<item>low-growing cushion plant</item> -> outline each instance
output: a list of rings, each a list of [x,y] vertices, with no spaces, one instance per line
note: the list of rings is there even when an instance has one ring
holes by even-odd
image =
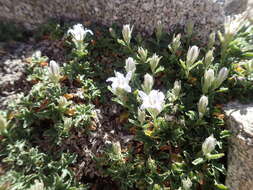
[[[153,190],[228,189],[225,185],[226,168],[227,138],[230,134],[226,127],[222,110],[224,104],[235,99],[246,101],[253,95],[253,40],[253,26],[247,19],[247,14],[243,14],[235,18],[229,18],[226,22],[223,31],[211,33],[207,44],[195,38],[194,26],[191,22],[185,31],[181,30],[174,34],[166,34],[163,30],[162,23],[159,22],[153,36],[143,39],[140,34],[135,34],[134,27],[128,24],[123,26],[122,32],[115,25],[107,32],[102,28],[103,33],[93,30],[85,29],[82,24],[76,24],[67,31],[59,31],[66,34],[61,38],[65,41],[66,54],[66,63],[59,63],[44,56],[37,50],[29,60],[27,81],[33,86],[28,94],[23,94],[4,111],[0,114],[0,155],[1,163],[0,167],[5,171],[0,180],[1,188],[14,190],[27,189],[55,189],[60,190],[65,189],[74,190],[81,189],[126,189]],[[99,185],[93,180],[83,174],[80,179],[80,173],[76,168],[77,162],[82,160],[87,152],[74,151],[65,144],[71,139],[77,141],[85,135],[96,135],[97,110],[102,106],[117,103],[121,110],[117,115],[119,127],[123,127],[128,131],[124,135],[107,142],[103,151],[93,155],[93,161],[97,164],[97,168],[104,183],[114,184],[115,186]]]

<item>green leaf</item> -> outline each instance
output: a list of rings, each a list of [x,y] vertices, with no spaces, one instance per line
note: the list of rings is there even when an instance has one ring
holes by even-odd
[[[160,66],[155,70],[155,74],[160,72],[164,71],[164,67]]]
[[[191,163],[194,165],[198,165],[204,163],[206,161],[202,158],[198,158],[196,159]]]
[[[183,69],[187,69],[186,68],[185,62],[180,59],[179,62],[180,60],[180,64]]]
[[[246,57],[253,58],[253,52],[246,52],[248,53],[244,53],[243,56]]]
[[[228,190],[228,187],[222,184],[217,184],[216,182],[215,187],[218,188],[220,190]]]
[[[211,154],[207,155],[207,157],[209,160],[218,159],[224,156],[226,154],[222,153],[219,153],[221,154]]]
[[[221,139],[224,138],[230,137],[232,133],[228,130],[223,130],[222,132],[221,130],[220,137]]]
[[[197,66],[197,65],[202,64],[204,63],[201,61],[199,61],[195,63],[188,69],[191,70]]]
[[[196,112],[195,112],[191,110],[185,113],[190,119],[190,120],[194,120],[198,117],[197,116]]]

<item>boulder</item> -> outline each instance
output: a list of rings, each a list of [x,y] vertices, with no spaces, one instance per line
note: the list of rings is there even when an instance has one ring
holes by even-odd
[[[87,20],[104,24],[109,25],[113,23],[117,23],[120,25],[129,23],[135,26],[135,30],[139,30],[148,34],[152,33],[158,21],[162,22],[166,31],[173,31],[176,27],[185,26],[192,20],[195,24],[195,31],[202,36],[207,36],[212,31],[221,27],[225,17],[223,0],[42,0],[0,0],[0,18],[5,19],[12,20],[23,25],[28,29],[33,29],[40,24],[45,22],[50,18],[79,19],[83,21]]]
[[[253,188],[253,128],[253,104],[248,105],[244,105],[237,102],[233,102],[226,106],[225,111],[228,120],[228,127],[231,131],[232,135],[229,140],[228,161],[228,169],[227,174],[226,185],[232,190],[252,190]]]

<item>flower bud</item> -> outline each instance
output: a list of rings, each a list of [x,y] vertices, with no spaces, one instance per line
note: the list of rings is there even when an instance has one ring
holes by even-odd
[[[242,64],[242,65],[246,70],[248,73],[252,73],[253,71],[253,60],[250,60]]]
[[[174,83],[174,86],[172,90],[173,95],[177,98],[176,99],[179,97],[181,89],[181,81],[177,81],[177,79]]]
[[[189,177],[182,179],[183,190],[190,190],[192,186],[192,182]]]
[[[147,50],[141,47],[139,47],[138,50],[138,55],[137,56],[141,61],[146,62],[147,58],[148,52]]]
[[[150,65],[152,73],[154,74],[157,67],[159,63],[159,62],[162,57],[157,56],[156,54],[152,54],[154,55],[152,57],[148,59],[148,61]]]
[[[39,180],[35,180],[34,184],[28,189],[31,190],[45,190],[43,181],[40,182]]]
[[[146,115],[145,111],[138,108],[138,120],[141,124],[142,125],[145,121]]]
[[[68,132],[72,125],[72,121],[73,123],[72,118],[65,118],[63,119],[64,123],[64,131],[67,131]]]
[[[123,38],[124,40],[127,44],[128,45],[129,45],[131,40],[133,27],[131,29],[129,24],[125,25],[124,24],[122,31]]]
[[[192,64],[194,64],[199,55],[200,50],[199,49],[197,46],[193,46],[189,48],[187,54],[186,64],[189,68]]]
[[[117,37],[116,33],[114,29],[110,27],[109,30],[110,34],[113,38],[117,38]]]
[[[178,49],[181,45],[181,40],[180,42],[181,36],[181,34],[176,35],[178,36],[173,35],[173,38],[171,44],[167,47],[169,48],[171,52],[175,54]]]
[[[125,68],[128,74],[128,72],[131,72],[133,74],[135,72],[136,68],[136,63],[133,58],[130,57],[126,59]]]
[[[144,79],[144,84],[142,86],[143,91],[148,94],[152,89],[154,84],[154,82],[153,77],[149,74],[145,74]]]
[[[203,82],[202,91],[204,94],[207,94],[212,85],[214,80],[215,80],[214,76],[214,72],[213,69],[208,69],[210,70],[205,71],[204,78]]]
[[[238,15],[234,18],[230,16],[226,17],[225,20],[224,29],[224,33],[225,39],[232,39],[237,32],[242,28],[245,23],[247,16],[245,13],[241,13],[243,14]]]
[[[118,141],[114,143],[112,143],[112,150],[115,155],[116,156],[118,157],[116,158],[121,160],[122,159],[121,146],[120,142]]]
[[[198,106],[199,117],[200,119],[203,118],[203,117],[207,110],[208,102],[208,97],[207,97],[203,95],[202,95],[199,101]]]
[[[216,78],[215,82],[214,83],[214,89],[218,88],[222,83],[223,83],[224,79],[225,81],[228,75],[228,69],[225,67],[223,67],[219,72],[217,77]]]
[[[215,42],[215,38],[216,34],[215,32],[212,32],[209,36],[208,49],[210,49],[214,46]]]
[[[37,60],[41,58],[42,54],[40,50],[38,50],[34,52],[32,56],[33,58]]]
[[[147,163],[149,169],[153,172],[155,172],[157,168],[155,161],[156,160],[154,160],[150,157],[149,156]]]
[[[61,96],[61,98],[60,96],[58,100],[57,100],[59,107],[63,108],[67,107],[70,103],[71,102],[67,102],[69,101],[63,96]]]
[[[50,60],[49,73],[50,76],[49,76],[53,82],[58,82],[60,78],[60,68],[58,64],[54,61],[52,60],[51,62]]]
[[[213,50],[214,49],[210,50],[206,53],[204,61],[205,67],[206,68],[208,68],[213,61],[214,59],[213,54]]]
[[[158,41],[161,39],[163,31],[163,25],[161,21],[159,21],[157,22],[156,31],[156,37]]]
[[[6,129],[8,124],[5,118],[0,114],[0,134]]]
[[[214,138],[213,133],[212,135],[205,139],[204,143],[202,145],[202,151],[205,156],[210,153],[214,150],[217,143],[217,140]]]
[[[190,20],[187,24],[186,28],[186,32],[188,36],[192,36],[193,32],[194,24],[192,20]]]

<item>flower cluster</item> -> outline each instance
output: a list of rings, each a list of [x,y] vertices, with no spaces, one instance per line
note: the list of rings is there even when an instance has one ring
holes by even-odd
[[[209,94],[207,93],[213,91],[218,88],[219,88],[221,84],[225,81],[227,77],[229,72],[227,68],[225,67],[223,67],[216,76],[213,69],[209,69],[205,71],[203,80],[202,91],[205,94]]]

